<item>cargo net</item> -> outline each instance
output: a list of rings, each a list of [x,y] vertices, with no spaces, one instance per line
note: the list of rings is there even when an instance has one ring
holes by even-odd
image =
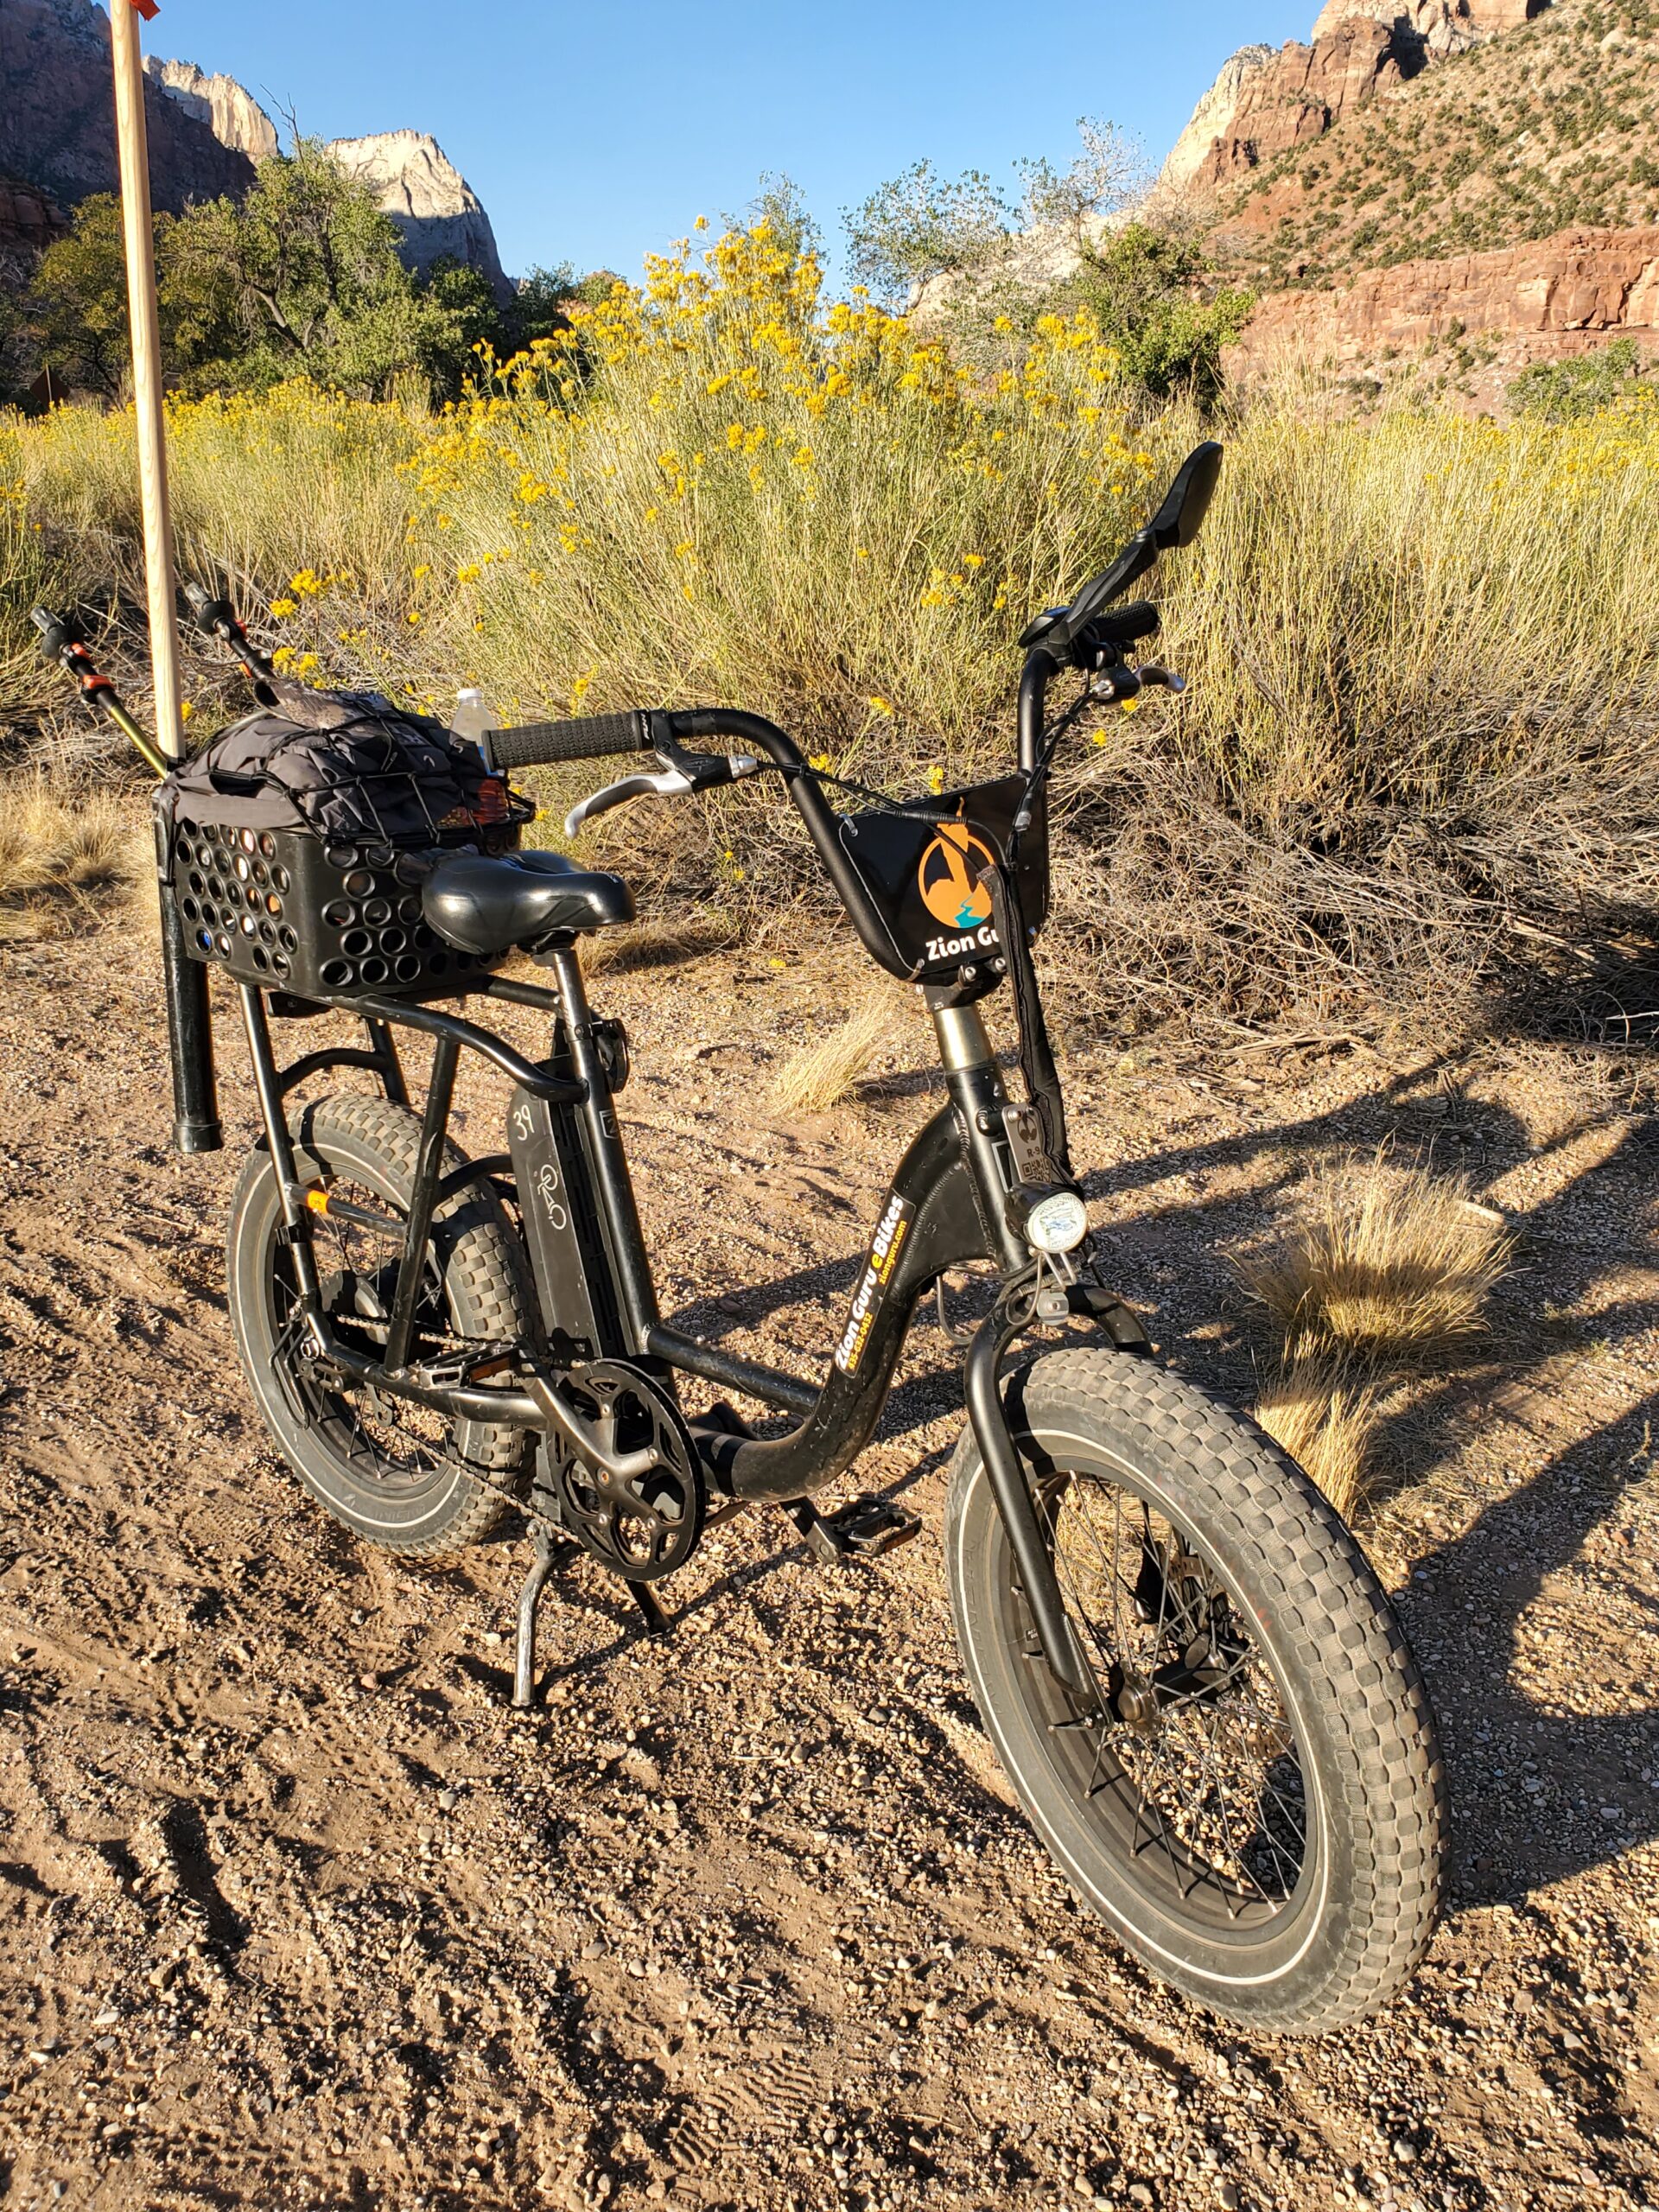
[[[316,692],[277,678],[272,708],[233,724],[176,774],[180,811],[198,820],[216,819],[252,829],[303,826],[331,842],[370,840],[404,847],[442,842],[445,834],[527,819],[531,810],[510,796],[505,779],[489,771],[478,750],[430,718],[403,712],[378,692]]]

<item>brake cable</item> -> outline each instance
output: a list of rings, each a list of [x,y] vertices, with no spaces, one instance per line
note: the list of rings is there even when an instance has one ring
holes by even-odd
[[[929,822],[948,822],[957,819],[955,810],[925,799],[899,800],[874,787],[806,762],[786,764],[768,760],[758,763],[756,773],[777,772],[787,781],[798,778],[847,792],[895,817]],[[1015,857],[1020,835],[1030,823],[1033,798],[1050,770],[1059,741],[1091,702],[1087,682],[1078,697],[1046,728],[1037,764],[1027,775],[1027,793],[1014,824],[1010,845],[1010,865]]]

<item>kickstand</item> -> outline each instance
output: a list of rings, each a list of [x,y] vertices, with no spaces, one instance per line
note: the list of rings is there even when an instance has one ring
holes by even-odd
[[[533,1524],[534,1558],[521,1589],[518,1607],[512,1707],[524,1710],[535,1706],[534,1665],[537,1618],[544,1588],[554,1565],[577,1555],[581,1548],[561,1538],[542,1522]],[[648,1635],[670,1633],[673,1620],[650,1585],[631,1582],[626,1585],[636,1602]]]
[[[664,1635],[671,1631],[673,1618],[664,1607],[651,1585],[632,1581],[628,1586],[643,1616],[647,1634]]]
[[[543,1589],[556,1560],[568,1547],[557,1542],[553,1532],[538,1522],[533,1525],[534,1558],[521,1591],[518,1607],[513,1706],[516,1709],[528,1709],[535,1704],[534,1662],[537,1616]]]

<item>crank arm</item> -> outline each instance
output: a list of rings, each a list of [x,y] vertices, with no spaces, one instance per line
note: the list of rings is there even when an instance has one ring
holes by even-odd
[[[647,1473],[660,1463],[657,1450],[648,1446],[632,1452],[618,1453],[607,1447],[594,1426],[565,1403],[550,1377],[532,1367],[525,1371],[528,1393],[542,1413],[581,1455],[619,1481],[630,1482]]]

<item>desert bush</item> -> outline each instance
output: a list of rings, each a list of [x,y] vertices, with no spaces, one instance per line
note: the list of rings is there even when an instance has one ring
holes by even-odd
[[[1388,1362],[1442,1353],[1484,1327],[1485,1303],[1509,1262],[1510,1239],[1499,1223],[1471,1201],[1463,1181],[1376,1162],[1324,1180],[1295,1235],[1280,1252],[1245,1259],[1239,1269],[1245,1289],[1274,1319],[1291,1362],[1325,1351]]]
[[[172,503],[181,575],[229,583],[257,619],[298,571],[333,578],[345,604],[378,620],[409,600],[410,562],[407,486],[397,472],[430,425],[394,405],[353,400],[294,381],[265,395],[238,394],[168,403]],[[142,601],[141,525],[131,412],[63,406],[37,423],[14,422],[12,436],[28,510],[53,542],[97,548],[114,580]],[[350,639],[335,638],[331,664],[345,668],[354,648]]]
[[[1363,1362],[1334,1357],[1327,1351],[1290,1358],[1262,1387],[1255,1411],[1257,1422],[1298,1462],[1341,1515],[1351,1522],[1360,1516],[1370,1499],[1382,1395],[1375,1376]]]
[[[146,826],[137,811],[115,790],[82,787],[71,791],[39,775],[25,773],[0,779],[0,942],[48,935],[107,918],[113,894],[123,899],[151,873]]]
[[[1532,364],[1510,382],[1505,391],[1510,404],[1516,412],[1558,423],[1573,421],[1600,412],[1642,393],[1645,365],[1633,340],[1624,338],[1560,361]]]
[[[0,751],[35,728],[37,717],[63,705],[63,679],[39,659],[38,634],[28,619],[32,605],[78,596],[88,582],[85,564],[73,541],[66,545],[47,533],[26,494],[18,441],[10,418],[0,412]]]
[[[768,1090],[768,1103],[773,1111],[785,1114],[823,1112],[852,1095],[870,1073],[880,1052],[897,1034],[905,1009],[895,993],[880,987],[836,1027],[795,1054],[781,1067]]]
[[[1328,1173],[1317,1184],[1294,1230],[1277,1249],[1244,1255],[1236,1265],[1243,1288],[1272,1325],[1275,1351],[1255,1408],[1257,1420],[1302,1466],[1346,1518],[1357,1517],[1369,1503],[1376,1471],[1377,1442],[1390,1389],[1423,1373],[1454,1366],[1485,1326],[1487,1300],[1510,1264],[1513,1242],[1499,1219],[1471,1201],[1463,1179],[1399,1167],[1381,1158]]]

